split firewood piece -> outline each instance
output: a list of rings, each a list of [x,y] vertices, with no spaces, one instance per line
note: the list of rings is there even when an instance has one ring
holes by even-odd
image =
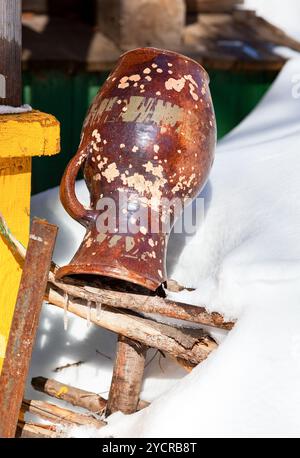
[[[2,370],[0,378],[0,437],[7,438],[15,437],[19,414],[23,396],[33,346],[37,330],[42,303],[46,288],[54,245],[57,233],[57,227],[44,221],[35,219],[33,222],[16,304]]]
[[[126,313],[120,311],[106,306],[102,306],[101,312],[98,316],[95,308],[91,308],[90,318],[92,323],[121,335],[137,341],[150,348],[156,348],[175,357],[180,357],[194,364],[198,364],[207,358],[210,353],[217,348],[217,343],[206,333],[200,329],[192,329],[178,328],[164,324],[158,323],[153,320],[136,316],[130,311]],[[68,312],[87,320],[88,311],[86,306],[70,299],[68,307]],[[64,298],[62,293],[51,288],[48,292],[48,299],[49,303],[63,309],[64,305]]]
[[[117,411],[121,411],[125,414],[130,414],[137,411],[139,399],[142,383],[145,365],[145,359],[147,351],[147,347],[138,342],[120,335],[118,337],[117,352],[107,406],[106,415],[107,416]]]
[[[36,377],[32,379],[31,383],[34,389],[38,391],[46,394],[52,397],[66,401],[74,406],[84,408],[93,413],[100,414],[104,413],[108,401],[96,393],[90,392],[61,383],[53,379],[49,379],[42,377]],[[140,400],[138,404],[137,410],[141,410],[149,405],[148,402]]]
[[[26,422],[22,421],[24,420],[19,420],[18,422],[16,436],[18,438],[57,438],[62,437],[62,434],[58,431],[54,425],[46,425],[34,423]]]
[[[227,330],[233,329],[234,322],[226,322],[220,313],[210,313],[203,307],[199,307],[162,298],[158,296],[148,296],[115,291],[96,288],[87,286],[82,287],[55,281],[52,282],[61,290],[76,298],[80,298],[86,301],[90,301],[107,305],[112,307],[135,311],[138,313],[157,314],[172,318],[215,327]]]
[[[87,425],[96,428],[100,428],[106,425],[106,423],[90,416],[75,412],[71,410],[60,407],[54,404],[48,403],[43,401],[33,400],[23,400],[21,410],[22,414],[28,412],[50,421],[56,424],[72,426],[78,426]]]

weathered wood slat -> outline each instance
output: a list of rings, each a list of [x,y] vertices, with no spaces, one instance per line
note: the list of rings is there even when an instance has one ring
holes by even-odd
[[[33,346],[37,330],[41,307],[47,283],[53,250],[57,233],[57,227],[43,221],[35,219],[33,223],[19,290],[6,352],[0,379],[0,437],[8,438],[15,436],[20,409]]]

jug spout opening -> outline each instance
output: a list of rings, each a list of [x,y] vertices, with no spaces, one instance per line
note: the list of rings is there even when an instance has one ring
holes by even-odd
[[[131,292],[148,295],[152,292],[158,291],[162,286],[162,282],[154,278],[147,278],[134,271],[129,272],[121,267],[111,266],[74,265],[70,264],[59,269],[56,274],[56,279],[62,281],[68,281],[72,282],[72,279],[76,279],[83,280],[85,284],[97,284],[102,288],[109,288],[116,290],[127,292]]]
[[[59,268],[56,274],[56,279],[62,281],[66,280],[71,281],[75,279],[83,280],[87,285],[91,283],[98,283],[100,288],[104,288],[108,287],[112,289],[130,292],[135,292],[141,294],[149,294],[149,292],[154,292],[160,289],[163,282],[153,278],[147,278],[136,272],[124,270],[120,268],[109,266],[94,266],[69,264],[69,265]]]
[[[65,277],[77,278],[80,276],[87,276],[91,283],[98,282],[109,286],[116,287],[118,283],[122,283],[123,287],[127,285],[129,291],[135,285],[148,290],[148,291],[155,291],[167,280],[165,264],[166,256],[166,235],[158,233],[154,234],[111,234],[98,233],[97,228],[95,224],[91,224],[81,245],[73,258],[69,264],[58,269],[56,273],[56,279],[64,281]]]

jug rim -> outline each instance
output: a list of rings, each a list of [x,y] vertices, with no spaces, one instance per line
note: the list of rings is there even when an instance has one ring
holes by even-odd
[[[132,53],[137,53],[139,52],[144,53],[150,51],[151,51],[155,54],[161,54],[168,55],[181,58],[182,59],[189,61],[197,65],[204,73],[207,79],[208,83],[210,82],[210,78],[208,73],[202,65],[198,62],[190,57],[175,51],[153,47],[140,47],[138,48],[134,48],[125,52],[120,55],[120,59]]]

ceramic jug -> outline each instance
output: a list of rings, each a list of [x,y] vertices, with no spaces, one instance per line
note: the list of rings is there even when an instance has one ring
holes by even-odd
[[[175,199],[184,206],[186,201],[196,197],[204,186],[213,162],[216,139],[216,124],[209,86],[209,78],[205,70],[195,61],[178,53],[151,48],[143,48],[130,51],[121,56],[116,66],[96,96],[89,110],[83,126],[80,146],[77,153],[68,165],[61,183],[60,194],[62,203],[69,214],[86,227],[86,235],[70,264],[59,269],[56,275],[58,279],[80,275],[93,275],[106,280],[115,279],[126,284],[133,284],[154,291],[166,280],[166,252],[169,231],[162,230],[162,224],[168,220],[170,229],[178,215],[167,203]],[[81,167],[90,193],[90,206],[86,209],[78,200],[75,193],[75,181]],[[108,209],[111,201],[115,210]]]

